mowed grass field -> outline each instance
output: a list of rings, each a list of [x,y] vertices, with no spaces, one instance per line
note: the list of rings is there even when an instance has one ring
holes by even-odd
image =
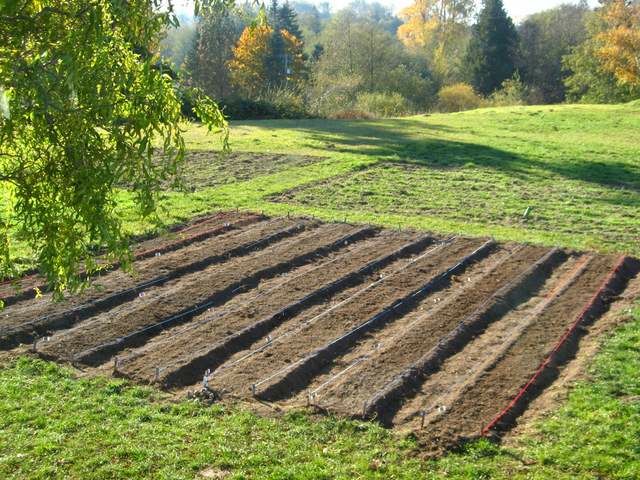
[[[507,108],[376,121],[271,121],[234,123],[231,134],[233,154],[224,158],[215,152],[220,143],[200,126],[189,126],[186,133],[189,149],[200,154],[190,157],[185,170],[186,191],[166,190],[160,217],[167,225],[218,209],[240,208],[273,214],[312,215],[328,220],[344,220],[428,230],[443,234],[490,235],[499,239],[640,255],[640,104],[609,106],[564,106]],[[240,407],[205,407],[192,401],[175,402],[156,391],[109,379],[77,379],[73,370],[27,358],[6,360],[0,374],[0,477],[5,478],[303,478],[481,478],[640,479],[640,307],[619,313],[628,323],[606,339],[586,378],[573,388],[564,404],[505,447],[481,440],[438,460],[420,460],[415,441],[371,424],[328,418],[314,418],[302,413],[262,419]],[[128,192],[121,192],[122,218],[131,234],[147,233],[157,227],[135,217]]]
[[[245,122],[233,124],[231,139],[234,152],[226,165],[212,154],[208,163],[201,159],[187,164],[187,186],[191,178],[196,186],[188,194],[168,192],[164,204],[169,220],[182,220],[213,209],[236,208],[257,210],[272,214],[311,214],[330,221],[335,219],[471,235],[490,235],[500,239],[640,255],[640,228],[637,216],[640,205],[640,104],[606,106],[580,105],[486,109],[455,114],[422,116],[376,121],[341,121],[307,120]],[[201,126],[190,126],[186,133],[189,148],[194,151],[210,151],[219,145]],[[217,179],[214,187],[207,187],[200,179],[209,177]],[[132,218],[129,229],[136,232],[142,227]],[[287,154],[290,160],[275,158],[268,154]],[[254,152],[265,156],[252,159],[244,152]],[[308,156],[317,157],[317,161],[310,163]]]

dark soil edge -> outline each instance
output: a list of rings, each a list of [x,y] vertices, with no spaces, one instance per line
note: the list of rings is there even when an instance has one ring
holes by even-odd
[[[551,271],[567,259],[566,253],[558,249],[553,249],[516,278],[501,288],[493,295],[475,312],[460,321],[458,326],[441,339],[438,344],[379,391],[373,394],[363,410],[363,418],[375,418],[383,424],[387,426],[405,398],[414,394],[429,374],[436,371],[445,360],[458,352],[475,336],[484,331],[491,322],[501,317],[521,303],[541,288]]]
[[[262,319],[255,323],[246,327],[214,346],[209,352],[193,359],[188,363],[165,376],[161,383],[167,388],[188,385],[193,383],[200,377],[200,373],[209,367],[213,371],[232,355],[249,346],[267,334],[282,323],[296,314],[326,297],[334,294],[359,282],[361,278],[382,268],[399,258],[418,252],[435,241],[430,237],[424,237],[362,267],[320,288],[301,299],[288,305],[273,315]]]

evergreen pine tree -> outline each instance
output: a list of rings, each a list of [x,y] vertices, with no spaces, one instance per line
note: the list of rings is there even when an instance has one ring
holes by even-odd
[[[288,1],[284,1],[286,2],[279,8],[277,13],[279,28],[286,30],[300,40],[302,40],[302,33],[299,26],[296,13],[294,9],[290,7]]]
[[[266,67],[268,74],[268,83],[272,86],[280,86],[285,82],[290,73],[293,59],[287,52],[286,43],[281,31],[285,30],[301,41],[302,34],[297,19],[297,15],[287,2],[280,7],[277,0],[272,0],[269,9],[268,15],[270,24],[273,30],[270,40],[269,54],[266,60]]]
[[[512,77],[516,69],[518,35],[512,20],[506,13],[502,0],[484,0],[482,9],[474,26],[466,56],[466,62],[471,83],[477,91],[485,95],[489,95],[498,89],[504,81]]]
[[[271,26],[274,30],[278,30],[278,13],[279,9],[278,0],[272,0],[268,10],[268,21]]]

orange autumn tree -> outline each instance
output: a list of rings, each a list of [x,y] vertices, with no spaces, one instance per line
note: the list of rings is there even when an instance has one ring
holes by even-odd
[[[640,5],[637,1],[613,0],[600,12],[606,26],[604,31],[597,36],[602,45],[597,53],[604,69],[614,75],[619,83],[634,86],[640,85]]]
[[[258,93],[266,82],[267,74],[266,61],[268,57],[270,47],[269,40],[273,31],[271,27],[267,25],[247,26],[242,33],[233,51],[233,59],[228,64],[231,75],[231,79],[233,84],[248,95],[252,96]]]
[[[412,4],[401,11],[399,16],[405,22],[398,28],[397,35],[400,41],[408,48],[427,52],[432,69],[445,81],[449,80],[457,74],[460,67],[460,62],[465,50],[469,32],[468,24],[473,13],[475,2],[471,0],[415,0]]]
[[[233,84],[248,96],[254,97],[267,87],[274,86],[269,84],[274,72],[269,72],[269,68],[273,42],[271,41],[274,31],[271,26],[264,24],[246,27],[237,43],[233,53],[233,58],[228,64]],[[285,30],[281,30],[280,34],[284,45],[284,51],[287,57],[287,69],[282,76],[285,82],[297,84],[303,80],[305,70],[303,50],[303,43],[294,35]]]

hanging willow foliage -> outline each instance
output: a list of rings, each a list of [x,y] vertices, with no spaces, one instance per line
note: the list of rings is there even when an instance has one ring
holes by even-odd
[[[111,258],[127,263],[129,256],[128,244],[116,211],[117,185],[130,184],[141,215],[148,216],[156,210],[160,186],[164,180],[175,175],[183,158],[185,146],[180,125],[184,121],[174,83],[155,54],[162,30],[178,23],[169,3],[157,0],[0,0],[0,200],[0,277],[10,277],[17,270],[10,240],[17,235],[35,252],[39,266],[56,293],[79,288],[84,284],[78,272],[96,270],[95,247],[105,248]],[[226,146],[227,124],[218,106],[203,95],[197,95],[196,112],[209,127],[221,134]]]

